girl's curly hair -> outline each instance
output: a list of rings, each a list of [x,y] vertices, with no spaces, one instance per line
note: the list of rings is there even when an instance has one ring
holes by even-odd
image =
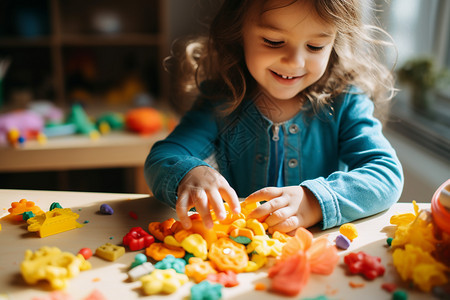
[[[297,1],[307,1],[324,21],[336,26],[337,30],[336,38],[326,71],[319,81],[300,92],[301,98],[309,101],[314,111],[331,104],[333,98],[347,89],[349,85],[356,85],[371,98],[377,106],[387,103],[395,95],[394,78],[392,73],[380,60],[381,51],[386,46],[393,46],[390,36],[380,27],[363,24],[363,8],[359,0],[289,0],[283,5],[268,7],[268,0],[224,0],[210,27],[209,37],[190,39],[175,44],[172,50],[172,54],[165,62],[172,74],[175,85],[171,99],[178,112],[184,112],[199,94],[199,83],[205,80],[212,80],[215,84],[215,95],[222,98],[225,94],[229,100],[223,111],[226,115],[238,107],[245,97],[255,92],[256,84],[246,67],[242,39],[242,30],[248,10],[259,7],[261,15],[268,10],[290,5]],[[377,35],[384,35],[387,39],[376,38]]]

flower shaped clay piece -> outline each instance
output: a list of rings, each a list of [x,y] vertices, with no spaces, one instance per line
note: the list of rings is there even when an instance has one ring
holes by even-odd
[[[168,255],[172,255],[176,258],[183,258],[185,255],[185,251],[183,248],[179,247],[169,247],[162,243],[156,243],[156,242],[151,244],[147,249],[146,247],[146,255],[151,257],[157,261],[161,261],[162,260]]]
[[[248,264],[248,257],[246,249],[244,245],[237,243],[232,240],[228,238],[220,238],[212,244],[211,248],[208,255],[209,259],[215,264],[218,270],[223,271],[230,270],[239,273],[244,271]]]
[[[175,258],[174,256],[169,254],[162,260],[158,262],[154,265],[156,269],[173,269],[178,273],[184,273],[185,271],[186,262],[184,259],[180,258]]]
[[[67,286],[69,278],[70,279],[77,276],[80,272],[91,268],[91,264],[85,260],[81,254],[76,255],[76,256],[68,252],[62,252],[58,247],[42,247],[34,253],[30,250],[26,250],[25,254],[25,258],[20,267],[23,278],[29,284],[35,284],[42,280],[46,280],[49,282],[52,289],[63,289]]]
[[[381,262],[381,258],[369,255],[361,251],[356,253],[351,253],[345,256],[344,259],[345,264],[349,267],[350,272],[353,274],[363,274],[367,279],[372,280],[379,276],[384,275],[385,269]]]
[[[152,295],[162,293],[169,294],[173,293],[178,290],[178,288],[185,284],[190,279],[184,274],[178,274],[175,270],[171,269],[164,270],[156,269],[150,274],[144,276],[140,278],[140,279],[144,293],[148,295]]]
[[[11,204],[11,208],[7,209],[13,219],[16,221],[20,221],[24,220],[22,214],[30,211],[35,215],[43,214],[44,213],[39,207],[35,205],[35,203],[31,201],[27,201],[26,199],[22,199],[18,202],[12,202]]]
[[[130,230],[123,238],[123,243],[126,247],[127,245],[131,251],[135,251],[143,249],[150,246],[155,240],[153,236],[152,236],[146,232],[140,227],[134,227],[130,229]]]
[[[191,287],[191,300],[217,300],[222,298],[222,289],[224,287],[220,284],[212,284],[208,281],[202,281],[202,282]]]
[[[200,258],[196,257],[192,257],[189,259],[189,263],[185,268],[185,272],[188,277],[193,279],[196,283],[200,282],[206,279],[208,275],[212,274],[216,274],[217,272],[214,267],[211,263],[211,261],[205,261]]]
[[[218,283],[224,286],[225,287],[233,287],[238,285],[239,284],[236,273],[233,272],[228,270],[228,271],[218,273],[214,274],[208,274],[207,279],[209,281]]]
[[[294,238],[288,239],[282,250],[281,258],[269,271],[269,278],[271,278],[271,286],[273,291],[286,295],[293,296],[297,295],[307,283],[310,273],[314,273],[318,274],[327,275],[331,274],[339,260],[336,247],[329,242],[325,235],[313,241],[312,233],[301,227],[297,229]]]

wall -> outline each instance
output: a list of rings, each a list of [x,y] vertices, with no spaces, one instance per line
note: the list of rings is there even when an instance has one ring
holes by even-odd
[[[405,178],[405,183],[402,195],[399,202],[411,202],[415,200],[418,202],[430,202],[433,195],[437,188],[450,177],[450,162],[444,160],[427,149],[426,145],[422,145],[403,136],[389,128],[385,128],[384,133],[396,150],[399,158],[403,166]]]

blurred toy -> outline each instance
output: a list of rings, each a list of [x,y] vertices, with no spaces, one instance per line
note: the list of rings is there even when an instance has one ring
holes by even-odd
[[[111,207],[110,205],[106,204],[102,204],[100,207],[99,213],[100,212],[102,214],[107,215],[111,215],[115,212],[114,211]]]
[[[164,124],[164,119],[162,114],[157,110],[153,108],[145,107],[130,110],[126,115],[125,120],[126,126],[129,130],[145,135],[153,134],[159,131],[163,128]]]
[[[27,211],[22,214],[20,215],[22,215],[22,219],[25,221],[26,221],[31,218],[35,217],[35,214],[31,211]]]
[[[68,283],[68,279],[75,277],[82,271],[91,269],[91,264],[85,260],[83,256],[79,254],[76,256],[68,252],[62,252],[58,247],[43,247],[34,253],[30,250],[26,250],[25,254],[25,258],[20,267],[23,278],[29,284],[35,284],[41,280],[48,280],[52,289],[62,289],[66,287]]]
[[[273,239],[265,234],[263,235],[255,235],[251,242],[247,246],[247,252],[250,253],[255,252],[261,255],[268,256],[276,257],[280,255],[282,251],[284,244],[279,241],[280,240]]]
[[[144,262],[144,263],[138,265],[129,270],[128,273],[130,280],[135,281],[140,278],[148,274],[152,273],[155,269],[155,268],[152,263],[148,262]]]
[[[218,283],[224,286],[225,287],[233,287],[239,285],[239,282],[238,282],[236,273],[233,272],[228,270],[228,271],[218,273],[208,274],[207,279],[209,281]]]
[[[80,254],[87,260],[93,255],[92,250],[89,248],[83,248],[79,250],[78,254]]]
[[[347,223],[340,226],[339,231],[342,235],[346,237],[351,241],[353,241],[358,235],[358,233],[355,225],[351,223]]]
[[[406,244],[404,248],[399,248],[395,249],[392,255],[393,259],[393,264],[403,281],[411,280],[421,291],[429,292],[435,286],[445,285],[448,281],[448,278],[446,274],[450,271],[446,266],[438,261],[428,252],[418,247],[411,244]]]
[[[351,241],[345,236],[341,234],[339,234],[336,238],[335,242],[337,247],[344,250],[348,249],[351,243]]]
[[[146,255],[142,253],[138,253],[135,257],[133,262],[130,267],[132,269],[146,262],[147,262],[147,257]]]
[[[36,112],[38,114],[43,118],[45,123],[60,123],[63,121],[64,117],[64,112],[59,108],[49,101],[41,100],[34,100],[28,104],[28,108],[32,111]]]
[[[18,129],[14,128],[10,130],[9,130],[7,134],[7,141],[8,141],[10,145],[16,145],[19,141],[20,138],[22,138]]]
[[[173,218],[170,218],[165,221],[161,223],[162,222],[153,222],[149,223],[148,229],[151,234],[156,238],[161,241],[164,241],[165,237],[169,235],[175,234],[175,230],[172,229],[172,227],[179,227],[179,222],[177,221]]]
[[[54,209],[43,214],[40,214],[34,217],[27,220],[28,226],[28,231],[33,232],[38,232],[41,238],[51,235],[82,227],[83,226],[75,221],[80,216],[73,212],[68,208],[64,209],[60,208],[54,208]]]
[[[372,280],[379,276],[383,276],[385,271],[385,267],[381,263],[381,258],[369,255],[362,251],[355,253],[350,253],[344,257],[344,261],[347,266],[352,274],[363,274],[366,279]]]
[[[128,214],[130,217],[136,220],[138,220],[138,216],[137,213],[133,212],[135,211],[130,211]]]
[[[391,244],[393,251],[392,255],[395,268],[404,281],[410,280],[415,284],[423,291],[429,292],[435,287],[443,285],[448,282],[448,273],[450,273],[450,233],[448,222],[450,214],[440,202],[440,197],[450,183],[449,179],[437,189],[432,198],[431,205],[431,212],[424,210],[420,210],[415,201],[413,201],[414,213],[408,213],[395,215],[390,219],[391,224],[397,225],[394,237]]]
[[[33,111],[29,110],[21,110],[7,113],[0,115],[0,144],[4,144],[8,142],[14,145],[14,144],[18,142],[19,137],[22,137],[26,139],[31,139],[36,138],[39,133],[41,133],[44,127],[44,121],[40,115]],[[10,135],[10,139],[8,140],[8,135]]]
[[[183,258],[185,255],[185,251],[183,248],[179,247],[175,247],[171,246],[170,248],[164,244],[155,242],[150,245],[150,247],[146,248],[146,255],[158,261],[160,261],[164,259],[167,255],[172,255],[177,258]]]
[[[200,234],[194,233],[188,236],[181,241],[181,247],[187,251],[187,252],[191,253],[195,256],[201,258],[201,259],[206,260],[208,252],[207,247],[207,243],[203,237]]]
[[[298,295],[309,280],[310,273],[328,275],[332,273],[339,260],[336,247],[329,242],[326,236],[322,236],[314,240],[311,232],[301,226],[297,229],[293,238],[289,239],[283,247],[281,257],[277,262],[269,271],[269,278],[271,278],[271,287],[275,292],[291,296]]]
[[[82,299],[85,300],[107,300],[107,299],[99,290],[95,289],[93,291],[84,298]]]
[[[212,284],[211,282],[207,281],[203,281],[191,287],[191,300],[217,300],[222,298],[222,290],[223,286],[220,284]]]
[[[268,258],[265,256],[257,253],[253,253],[252,255],[251,253],[251,259],[248,264],[246,268],[245,267],[245,272],[254,272],[257,270],[258,270],[266,265],[268,261]]]
[[[143,290],[146,295],[152,295],[160,293],[171,294],[178,290],[179,286],[180,287],[189,281],[188,277],[184,274],[179,274],[173,269],[162,270],[156,269],[151,274],[141,277],[140,282],[141,280]]]
[[[51,203],[51,204],[49,208],[49,212],[50,211],[54,209],[58,208],[62,209],[63,208],[60,204],[59,202],[55,202]]]
[[[114,245],[110,243],[106,243],[96,249],[95,255],[106,260],[110,261],[114,261],[125,254],[125,248],[120,246]]]
[[[100,133],[105,134],[109,132],[111,130],[120,130],[124,128],[125,124],[123,115],[119,113],[106,113],[102,115],[97,119],[96,124]]]
[[[152,99],[150,95],[144,97],[146,89],[145,85],[140,76],[131,72],[130,74],[126,75],[126,77],[119,82],[112,88],[106,92],[105,98],[108,103],[114,105],[120,104],[124,104],[131,105],[140,103],[147,105],[151,105]]]
[[[7,209],[10,214],[11,218],[17,221],[19,221],[23,220],[23,216],[21,215],[27,212],[31,212],[35,215],[43,214],[44,213],[41,209],[40,207],[36,206],[34,202],[33,201],[29,201],[25,199],[22,199],[18,202],[12,202],[11,204],[11,208]]]
[[[268,275],[271,280],[271,290],[277,293],[289,296],[294,296],[299,294],[308,281],[310,274],[310,270],[307,257],[305,252],[300,251],[282,261],[278,261],[276,265],[270,269]]]
[[[32,300],[74,300],[72,296],[64,291],[62,291],[56,290],[44,296],[38,297],[33,297]],[[7,298],[1,298],[0,296],[0,299],[5,300],[9,299]],[[84,299],[82,300],[86,300],[88,299]]]
[[[149,247],[155,240],[155,238],[151,235],[146,232],[140,227],[134,227],[130,229],[130,230],[123,238],[123,245],[128,246],[131,251],[135,251],[143,249]]]
[[[67,122],[68,123],[70,123],[75,124],[77,133],[88,135],[93,139],[97,139],[99,137],[99,133],[96,129],[95,125],[91,122],[84,110],[80,104],[74,104],[68,117]]]
[[[210,261],[204,261],[203,259],[196,257],[191,257],[189,260],[189,264],[185,266],[185,273],[188,277],[192,279],[197,283],[198,283],[204,280],[211,274],[217,274],[217,272],[214,267],[213,263]]]
[[[51,121],[47,123],[43,131],[47,137],[51,137],[71,135],[76,133],[87,134],[93,139],[98,138],[99,135],[94,125],[89,119],[85,113],[81,105],[77,104],[72,106],[72,108],[66,122],[55,122]]]
[[[212,244],[209,252],[208,257],[214,264],[219,271],[223,271],[230,270],[236,273],[240,273],[244,271],[248,264],[249,260],[245,245],[239,244],[228,238],[220,238]]]
[[[75,124],[68,124],[54,123],[50,123],[45,126],[43,132],[47,137],[49,137],[63,136],[75,134],[77,130],[77,128]]]
[[[173,269],[178,273],[184,274],[185,272],[186,261],[184,259],[180,258],[176,258],[172,255],[167,255],[164,259],[156,263],[154,266],[157,269],[165,270],[168,269]]]

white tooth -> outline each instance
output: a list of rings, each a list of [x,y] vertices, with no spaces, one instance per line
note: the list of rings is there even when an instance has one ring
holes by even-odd
[[[288,79],[288,77],[284,75],[282,75],[280,76],[284,79]]]

